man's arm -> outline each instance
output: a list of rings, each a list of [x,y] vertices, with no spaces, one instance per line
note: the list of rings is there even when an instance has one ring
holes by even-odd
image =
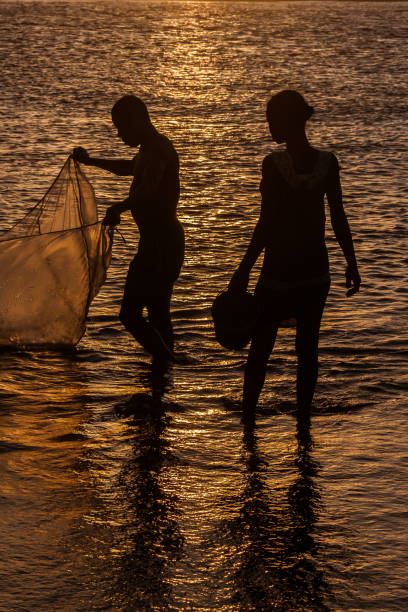
[[[97,167],[101,169],[112,173],[119,176],[133,176],[133,160],[128,160],[120,159],[122,160],[105,159],[90,157],[87,151],[81,147],[76,147],[73,152],[73,158],[81,163],[85,165]]]
[[[131,191],[131,195],[125,200],[112,205],[107,210],[103,222],[105,225],[114,226],[120,224],[120,214],[132,208],[138,200],[153,200],[159,196],[161,183],[166,167],[166,161],[158,155],[156,157],[152,156],[141,172],[136,185],[134,183]],[[110,160],[96,160],[103,163],[99,166],[106,170]]]
[[[332,176],[326,193],[330,211],[331,223],[335,236],[343,252],[347,263],[346,276],[346,286],[350,289],[346,292],[348,297],[359,291],[361,281],[357,264],[352,236],[347,217],[343,206],[341,185],[338,170],[336,169]]]
[[[107,208],[104,219],[103,219],[102,223],[111,227],[113,227],[120,224],[121,219],[120,214],[131,209],[133,204],[133,201],[130,197],[120,202],[114,204]]]

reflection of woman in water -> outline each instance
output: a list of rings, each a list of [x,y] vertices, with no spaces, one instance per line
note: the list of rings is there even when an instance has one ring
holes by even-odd
[[[87,165],[95,166],[121,176],[134,176],[128,199],[108,207],[104,223],[114,226],[120,223],[120,213],[130,210],[139,229],[140,238],[138,251],[129,268],[120,315],[121,320],[126,328],[147,351],[160,360],[173,359],[173,334],[170,316],[170,302],[174,283],[180,272],[184,255],[184,233],[176,212],[179,195],[179,165],[178,156],[170,140],[158,132],[152,124],[146,107],[142,100],[132,95],[126,95],[115,104],[112,110],[112,119],[120,138],[130,147],[140,147],[139,153],[131,160],[112,160],[92,158],[81,146],[74,150],[74,158]],[[148,321],[143,317],[143,309],[147,307]]]
[[[311,455],[310,423],[298,422],[298,443],[294,458],[295,472],[291,458],[286,466],[280,465],[280,474],[284,470],[291,484],[286,488],[281,481],[273,478],[268,463],[260,452],[253,424],[245,423],[243,441],[243,456],[245,485],[239,493],[239,509],[232,520],[223,522],[223,533],[233,536],[235,547],[226,558],[234,563],[234,601],[241,610],[311,610],[328,611],[325,601],[329,594],[327,582],[324,574],[318,542],[313,535],[321,503],[320,492],[315,480],[319,467]]]
[[[286,144],[286,150],[278,150],[266,156],[263,162],[261,186],[262,202],[261,213],[245,256],[230,281],[230,290],[240,291],[246,289],[251,269],[261,252],[265,249],[264,262],[255,293],[260,309],[260,313],[253,336],[245,372],[243,403],[244,420],[253,418],[265,377],[267,362],[273,348],[280,322],[291,317],[296,317],[296,350],[298,359],[297,390],[298,411],[304,412],[310,409],[318,373],[318,339],[320,323],[330,284],[328,257],[325,241],[325,223],[324,194],[327,196],[333,230],[347,261],[346,280],[348,297],[359,290],[360,280],[349,226],[343,207],[338,163],[334,154],[317,150],[309,144],[305,131],[306,122],[314,112],[297,91],[285,90],[273,96],[267,106],[267,118],[273,141]]]

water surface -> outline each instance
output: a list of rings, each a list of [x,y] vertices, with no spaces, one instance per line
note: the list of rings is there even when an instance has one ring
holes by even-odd
[[[1,515],[0,610],[15,610],[337,610],[386,611],[407,609],[406,573],[408,550],[405,533],[408,484],[407,427],[406,148],[406,3],[283,2],[279,3],[140,3],[121,1],[91,2],[1,2],[2,115],[0,228],[6,228],[44,193],[74,145],[86,146],[93,155],[127,157],[130,151],[115,138],[108,112],[119,95],[133,90],[148,103],[154,123],[173,140],[180,154],[182,186],[180,217],[186,228],[187,256],[172,302],[177,346],[191,357],[190,363],[174,366],[165,378],[151,371],[149,361],[123,330],[117,318],[124,278],[139,237],[130,218],[123,215],[124,244],[117,235],[109,278],[91,309],[87,334],[73,354],[21,353],[1,355],[0,426]],[[363,281],[362,293],[348,300],[345,296],[343,260],[329,223],[327,233],[333,281],[321,333],[321,367],[310,436],[297,432],[293,414],[295,366],[293,331],[281,332],[270,367],[254,432],[240,426],[239,399],[246,352],[226,352],[214,341],[209,308],[216,294],[224,288],[249,239],[259,211],[260,163],[271,147],[263,115],[268,94],[287,87],[300,89],[316,110],[309,132],[315,146],[335,151],[341,163],[346,205],[354,235]],[[129,182],[89,169],[101,209],[126,196]],[[145,396],[153,387],[162,394],[162,409],[152,414]]]

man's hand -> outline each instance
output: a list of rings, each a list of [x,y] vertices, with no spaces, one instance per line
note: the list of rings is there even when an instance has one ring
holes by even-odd
[[[116,206],[111,206],[107,208],[104,219],[103,218],[102,224],[110,227],[114,227],[119,224],[120,224],[121,220],[120,214],[115,207]]]
[[[72,157],[77,161],[86,165],[90,165],[90,157],[88,153],[85,148],[81,147],[75,147],[73,151]]]
[[[348,298],[358,292],[361,284],[361,279],[358,270],[356,266],[350,267],[352,266],[347,266],[346,271],[346,286],[348,290],[346,294]]]
[[[242,271],[238,268],[234,273],[232,277],[228,286],[228,291],[235,292],[246,292],[249,280],[249,272]]]

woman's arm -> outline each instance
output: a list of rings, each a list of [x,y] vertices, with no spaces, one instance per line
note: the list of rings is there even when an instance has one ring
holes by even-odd
[[[342,198],[342,192],[338,168],[336,168],[331,177],[326,193],[330,211],[332,228],[345,257],[347,263],[346,274],[346,285],[349,289],[346,296],[350,296],[359,291],[361,281],[358,269],[354,248],[352,236],[346,214],[344,210]]]
[[[265,201],[270,200],[273,196],[273,187],[271,184],[271,179],[270,156],[266,156],[263,161],[262,168],[262,179],[260,187],[262,198],[262,203],[261,214],[253,232],[251,240],[246,252],[240,264],[234,273],[228,286],[228,290],[242,291],[246,291],[249,280],[249,276],[252,268],[256,262],[260,254],[266,246],[266,212]]]
[[[228,288],[229,290],[238,291],[246,291],[249,280],[249,277],[251,270],[265,246],[265,241],[262,214],[255,228],[250,243],[244,256],[241,262],[231,279]]]
[[[250,242],[242,260],[232,277],[227,290],[236,291],[246,291],[249,280],[249,275],[260,254],[266,246],[266,239],[265,216],[264,211],[262,210],[258,221],[254,229]]]
[[[112,173],[119,176],[133,176],[133,160],[128,160],[120,159],[122,160],[105,159],[90,157],[87,151],[81,147],[76,147],[73,152],[73,158],[85,165],[97,167],[101,169]]]

